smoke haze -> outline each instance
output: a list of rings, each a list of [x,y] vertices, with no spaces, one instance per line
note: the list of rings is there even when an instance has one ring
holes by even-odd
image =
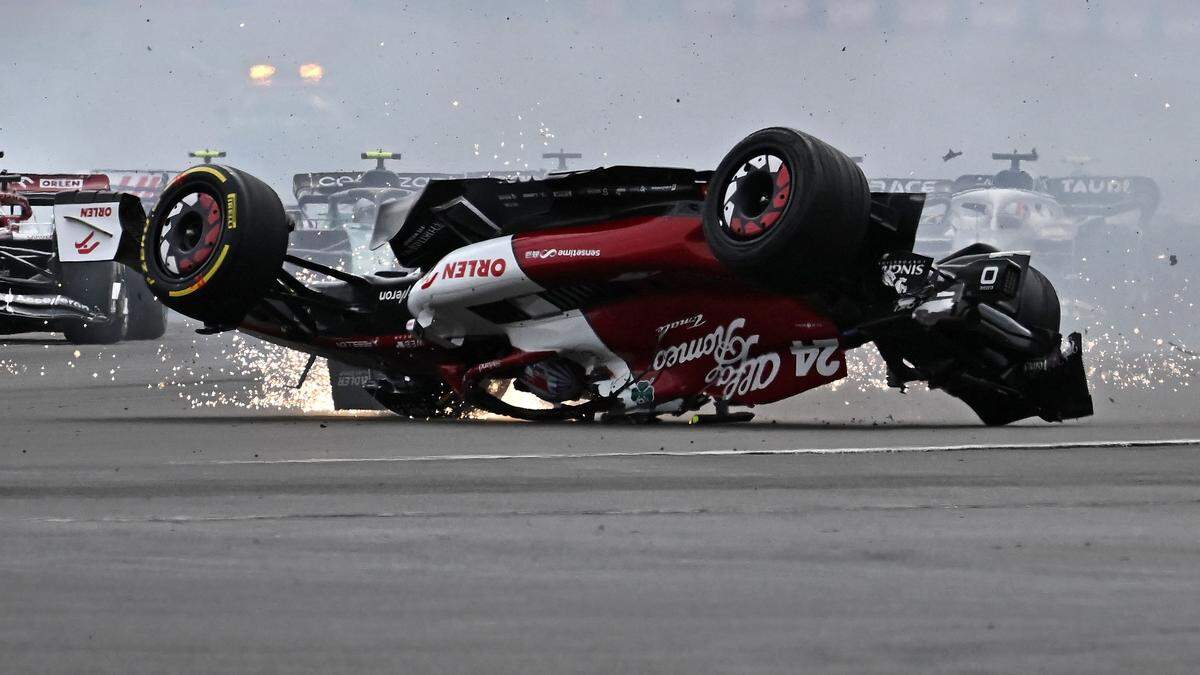
[[[376,146],[405,153],[399,169],[460,170],[548,167],[540,152],[564,148],[585,153],[581,164],[650,163],[711,167],[738,138],[761,126],[781,124],[803,128],[853,154],[863,154],[868,175],[953,175],[999,169],[987,156],[992,151],[1039,148],[1041,173],[1066,173],[1065,155],[1095,156],[1091,171],[1148,174],[1161,182],[1166,210],[1194,212],[1185,197],[1200,176],[1194,111],[1200,103],[1197,69],[1200,6],[1190,2],[960,2],[955,0],[799,2],[677,0],[668,2],[52,3],[12,3],[4,8],[7,100],[0,113],[0,144],[10,170],[82,169],[101,166],[181,168],[197,146],[228,150],[228,160],[284,188],[294,171],[359,167],[358,152]],[[248,74],[256,63],[277,69],[269,84],[254,84]],[[319,82],[305,81],[298,69],[314,62],[325,69]],[[949,146],[966,153],[947,168],[939,159]]]

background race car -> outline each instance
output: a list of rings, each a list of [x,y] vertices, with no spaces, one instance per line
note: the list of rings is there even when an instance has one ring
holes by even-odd
[[[122,235],[119,223],[119,199],[105,204],[95,203],[94,191],[109,190],[110,180],[105,174],[20,174],[0,173],[0,333],[60,332],[75,344],[111,343],[126,339],[156,339],[166,331],[166,308],[153,296],[142,276],[110,261]]]
[[[1154,179],[1140,176],[1094,176],[1034,177],[1021,164],[1039,160],[1036,148],[1028,153],[992,153],[992,159],[1009,162],[1008,168],[994,174],[964,174],[954,179],[932,178],[877,178],[869,181],[873,190],[884,192],[923,192],[927,194],[915,251],[937,258],[977,242],[1008,250],[1036,250],[1041,266],[1068,300],[1095,308],[1104,303],[1112,309],[1134,301],[1123,297],[1121,302],[1096,303],[1096,296],[1102,294],[1110,300],[1113,291],[1127,286],[1125,276],[1136,275],[1137,267],[1146,261],[1142,240],[1159,204],[1160,194]],[[945,156],[951,159],[959,155],[952,151]]]

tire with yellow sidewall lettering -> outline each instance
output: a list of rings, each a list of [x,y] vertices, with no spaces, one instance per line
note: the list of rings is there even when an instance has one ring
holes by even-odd
[[[285,255],[289,231],[288,220],[278,195],[263,182],[247,173],[222,165],[200,165],[180,173],[164,192],[145,226],[140,244],[141,269],[152,292],[168,307],[213,326],[234,327],[275,281]]]

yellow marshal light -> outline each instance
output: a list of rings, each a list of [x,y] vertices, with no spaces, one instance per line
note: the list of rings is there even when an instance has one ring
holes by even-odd
[[[272,78],[278,70],[270,64],[255,64],[249,68],[249,76],[252,81],[257,84],[269,84]]]
[[[317,63],[306,63],[299,66],[299,74],[306,82],[315,83],[320,81],[324,75],[324,70],[323,66]]]

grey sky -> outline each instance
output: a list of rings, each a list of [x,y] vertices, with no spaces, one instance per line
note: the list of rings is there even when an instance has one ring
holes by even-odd
[[[228,160],[283,188],[294,171],[360,167],[358,151],[377,146],[404,152],[403,169],[459,170],[545,164],[542,144],[585,152],[584,163],[657,163],[709,167],[740,137],[761,126],[783,124],[808,130],[853,154],[865,154],[868,175],[940,175],[994,170],[987,152],[1038,146],[1041,173],[1065,173],[1064,155],[1093,155],[1098,171],[1148,174],[1160,180],[1168,208],[1187,211],[1200,170],[1196,111],[1200,105],[1200,2],[1162,0],[1158,2],[921,0],[899,3],[865,0],[708,2],[704,0],[556,2],[33,3],[0,1],[6,46],[0,55],[7,92],[0,113],[1,166],[11,169],[76,169],[97,166],[183,167],[187,150],[206,145],[226,149]],[[250,84],[246,70],[255,63],[271,63],[278,71],[268,86]],[[302,83],[296,68],[309,61],[323,64],[327,75],[316,85]],[[967,154],[946,167],[939,158],[950,145]]]

